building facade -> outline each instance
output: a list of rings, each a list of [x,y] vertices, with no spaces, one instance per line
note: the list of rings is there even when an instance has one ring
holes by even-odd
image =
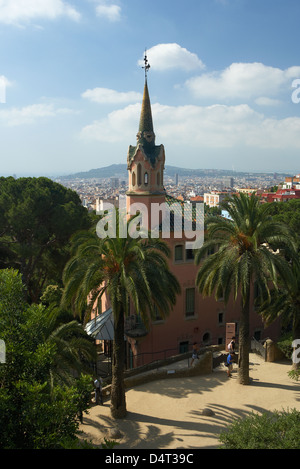
[[[131,310],[125,324],[127,359],[127,367],[135,367],[191,350],[193,342],[197,342],[198,347],[215,344],[224,344],[226,335],[226,323],[235,323],[237,338],[239,327],[240,301],[231,299],[226,305],[222,298],[216,299],[212,297],[203,298],[196,288],[195,283],[198,268],[194,263],[193,250],[186,248],[186,240],[184,236],[180,238],[176,237],[174,228],[170,233],[170,237],[165,239],[171,251],[169,266],[181,285],[181,293],[177,298],[177,302],[170,316],[164,320],[159,317],[153,320],[148,330],[144,327],[138,312]],[[156,145],[147,79],[145,85],[136,146],[129,146],[127,157],[127,163],[129,186],[127,194],[127,208],[128,214],[135,204],[144,204],[147,209],[148,222],[151,227],[151,208],[153,204],[169,203],[170,199],[166,193],[164,187],[165,150],[163,145]],[[260,317],[253,307],[251,311],[250,334],[259,340],[267,337],[276,338],[279,332],[278,323],[266,329]],[[103,298],[102,312],[107,311],[110,305],[107,299]]]
[[[195,282],[198,267],[194,264],[193,251],[186,248],[186,239],[174,237],[174,231],[166,241],[171,249],[170,269],[176,276],[181,286],[181,294],[177,297],[177,302],[170,316],[164,320],[158,317],[152,324],[149,330],[141,332],[142,327],[137,328],[135,320],[136,312],[133,312],[131,319],[137,331],[135,336],[133,327],[130,331],[130,320],[127,329],[128,353],[130,357],[130,366],[138,366],[176,354],[190,350],[194,341],[200,346],[225,343],[226,333],[226,323],[235,323],[238,336],[240,301],[231,301],[226,305],[221,297],[217,300],[213,297],[203,298],[197,290]],[[164,189],[164,180],[165,150],[163,145],[156,145],[147,80],[145,86],[136,146],[130,146],[128,151],[127,162],[129,185],[127,196],[127,208],[137,202],[142,202],[148,207],[149,227],[151,223],[151,205],[169,201]],[[251,314],[250,334],[258,339],[277,336],[278,331],[278,323],[267,329],[253,307]]]

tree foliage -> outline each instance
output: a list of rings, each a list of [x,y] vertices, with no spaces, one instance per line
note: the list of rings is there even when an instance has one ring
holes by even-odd
[[[290,259],[290,267],[292,275],[287,283],[283,277],[278,289],[272,290],[270,298],[264,301],[259,304],[259,311],[268,325],[277,318],[280,317],[284,332],[291,332],[290,336],[290,340],[281,341],[281,346],[292,351],[292,342],[296,339],[300,339],[300,200],[296,199],[292,199],[286,202],[281,202],[269,204],[269,212],[274,220],[284,224],[289,227],[295,234],[297,241],[297,254]],[[299,363],[293,363],[294,372],[299,371]]]
[[[241,302],[239,341],[239,379],[242,384],[249,384],[249,340],[250,291],[256,283],[259,298],[270,298],[270,286],[278,287],[278,276],[287,283],[292,275],[286,258],[277,251],[278,247],[285,249],[285,253],[295,253],[295,242],[291,233],[287,226],[274,220],[267,214],[270,206],[261,204],[259,198],[254,194],[250,196],[243,194],[238,194],[223,202],[222,207],[229,213],[230,219],[213,216],[206,218],[207,236],[205,242],[196,254],[195,261],[199,266],[196,283],[202,295],[210,295],[215,294],[216,298],[223,297],[226,303],[232,294],[235,301],[240,294]],[[213,247],[214,254],[209,255]]]
[[[78,323],[61,324],[58,320],[57,312],[41,305],[26,303],[21,275],[12,269],[0,270],[0,338],[4,341],[6,349],[6,363],[0,363],[0,448],[19,449],[58,448],[65,439],[74,439],[78,430],[80,413],[88,409],[92,387],[91,377],[82,373],[85,369],[82,365],[84,358],[90,360],[94,359],[92,344]]]
[[[267,205],[271,205],[268,210],[269,214],[273,217],[274,220],[285,224],[291,228],[300,237],[300,199],[292,199],[286,202],[274,202]]]
[[[72,303],[78,313],[87,310],[89,315],[92,307],[106,294],[113,311],[114,321],[113,359],[111,401],[111,412],[113,417],[120,418],[126,416],[126,407],[123,374],[125,357],[124,338],[124,321],[128,313],[129,301],[133,305],[135,312],[141,316],[145,324],[158,313],[163,317],[168,315],[176,301],[176,296],[180,290],[180,286],[176,278],[169,269],[167,262],[169,254],[169,249],[166,244],[159,239],[132,238],[128,233],[128,221],[126,237],[121,237],[117,231],[116,237],[99,238],[95,232],[87,232],[76,234],[73,238],[74,255],[65,267],[64,275],[65,288],[63,298],[63,304]],[[89,305],[85,304],[89,294]]]
[[[262,414],[252,413],[247,417],[237,419],[228,426],[227,429],[220,434],[221,449],[299,449],[300,433],[300,412],[295,409],[287,410],[268,412]]]
[[[11,177],[6,178],[0,177],[0,268],[12,267],[20,271],[31,301],[37,302],[42,289],[49,283],[61,283],[61,274],[68,257],[68,244],[70,236],[79,229],[84,229],[90,227],[90,219],[87,211],[82,205],[77,193],[45,177],[35,178],[23,178],[15,179]]]
[[[282,283],[277,290],[272,290],[270,298],[261,304],[259,311],[263,316],[267,324],[272,323],[276,318],[281,317],[282,325],[285,330],[291,329],[292,333],[291,336],[292,340],[296,339],[300,339],[300,257],[298,252],[298,259],[291,263],[290,269],[292,274],[289,282]]]

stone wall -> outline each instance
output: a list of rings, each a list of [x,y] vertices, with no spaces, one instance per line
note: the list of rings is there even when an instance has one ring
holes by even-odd
[[[208,351],[198,357],[200,358],[195,362],[195,365],[178,369],[174,368],[175,369],[154,369],[147,372],[142,373],[127,377],[126,376],[124,380],[125,388],[128,389],[151,381],[163,379],[170,379],[182,377],[187,377],[204,375],[212,373],[213,369],[213,353],[210,351]],[[107,385],[103,390],[103,395],[106,396],[110,395],[111,385]]]
[[[264,344],[265,350],[266,350],[265,359],[266,362],[274,362],[283,360],[285,357],[284,353],[280,350],[276,343],[271,340],[272,339],[267,339]]]
[[[124,374],[125,378],[145,372],[169,365],[185,359],[192,359],[192,352],[190,351],[184,353],[172,356],[163,360],[159,360],[155,362],[125,371]],[[201,356],[207,352],[218,352],[224,350],[224,345],[213,345],[211,346],[203,347],[198,350],[198,356]]]

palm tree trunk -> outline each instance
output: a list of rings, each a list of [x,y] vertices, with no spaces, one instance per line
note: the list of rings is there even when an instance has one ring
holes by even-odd
[[[239,335],[239,355],[238,366],[239,364],[238,373],[238,382],[243,385],[247,385],[250,383],[249,374],[249,363],[250,341],[249,328],[250,306],[250,288],[248,288],[248,292],[246,293],[244,302],[242,298],[242,304],[240,320]]]
[[[124,378],[123,374],[124,370],[125,353],[124,332],[124,312],[122,306],[120,306],[118,314],[114,314],[114,329],[113,352],[112,374],[111,397],[111,404],[110,408],[112,417],[117,419],[125,417],[127,412],[126,407],[125,393]]]
[[[300,318],[299,320],[300,315],[300,311],[298,309],[297,314],[294,315],[293,320],[293,329],[292,340],[299,340],[300,338]],[[293,348],[293,352],[295,352],[296,357],[296,361],[293,361],[292,368],[292,370],[298,371],[300,368],[299,353],[295,350],[299,347],[296,346],[294,350]]]

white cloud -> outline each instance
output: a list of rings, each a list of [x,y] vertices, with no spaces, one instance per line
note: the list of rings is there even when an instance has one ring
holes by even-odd
[[[123,109],[111,112],[106,118],[99,121],[95,121],[91,124],[84,127],[81,132],[81,137],[88,140],[94,140],[112,143],[126,141],[129,143],[133,136],[137,133],[138,127],[138,116],[140,115],[141,105],[139,104],[132,104]]]
[[[96,6],[96,14],[98,17],[102,17],[112,22],[116,22],[120,20],[121,18],[121,7],[115,4],[109,4],[107,1],[103,0]]]
[[[0,75],[0,103],[6,103],[6,89],[11,86],[12,86],[12,82],[9,81],[4,75]]]
[[[63,0],[0,0],[0,21],[1,23],[18,25],[19,26],[32,20],[41,19],[47,19],[52,20],[62,16],[67,17],[72,20],[77,21],[80,19],[80,13],[73,7]]]
[[[139,93],[133,91],[129,92],[120,92],[110,89],[97,87],[99,88],[90,89],[86,90],[81,96],[94,102],[99,103],[112,103],[110,104],[119,103],[125,103],[132,102],[141,101],[142,95]]]
[[[71,109],[65,108],[57,108],[52,104],[32,104],[34,105],[29,105],[22,108],[18,108],[0,109],[0,123],[9,126],[15,126],[31,124],[42,118],[53,117],[60,115],[74,113]]]
[[[283,70],[265,65],[261,63],[234,63],[220,72],[205,73],[200,76],[194,77],[186,81],[187,88],[198,98],[203,99],[207,98],[220,100],[233,99],[243,100],[245,103],[248,99],[277,97],[280,92],[290,90],[292,78],[300,77],[300,67],[296,66]]]
[[[256,112],[246,104],[233,106],[221,105],[215,105],[203,107],[192,105],[175,107],[171,106],[164,106],[157,103],[152,106],[152,112],[157,136],[156,140],[157,144],[164,143],[167,151],[168,144],[182,145],[186,148],[191,147],[201,149],[207,148],[216,149],[240,148],[244,147],[270,149],[300,149],[300,118],[296,117],[281,119],[267,118],[261,113]],[[124,145],[135,144],[134,137],[138,129],[137,117],[140,113],[140,104],[135,104],[111,113],[104,119],[100,121],[96,121],[82,129],[81,137],[86,139],[112,143],[124,141]]]
[[[186,71],[190,71],[201,68],[202,69],[205,67],[203,63],[196,54],[191,52],[175,43],[169,43],[167,44],[159,44],[147,50],[147,54],[148,60],[150,65],[153,69],[161,71],[175,69],[180,69]],[[145,64],[142,58],[138,63],[141,66]]]
[[[7,87],[12,86],[13,83],[7,79],[8,78],[3,75],[0,75],[0,79],[3,84]]]
[[[260,98],[256,98],[255,101],[256,104],[262,106],[277,106],[281,104],[281,102],[280,100],[267,97],[258,97]]]

